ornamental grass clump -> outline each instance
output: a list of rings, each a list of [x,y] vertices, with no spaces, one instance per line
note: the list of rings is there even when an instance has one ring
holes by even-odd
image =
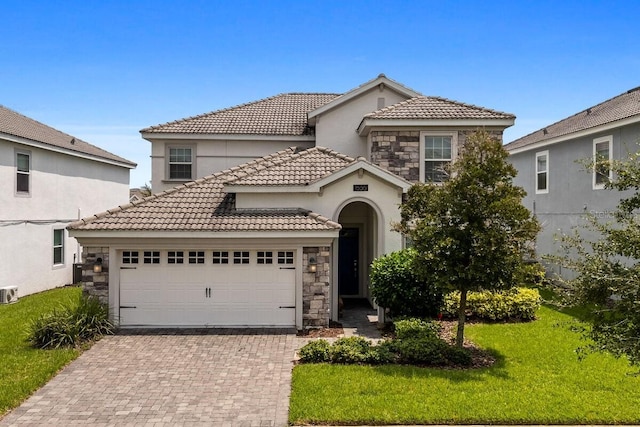
[[[77,302],[69,305],[63,306],[37,318],[29,326],[29,341],[34,347],[43,349],[69,347],[76,347],[105,335],[112,334],[116,328],[109,318],[107,306],[94,297],[82,295]]]

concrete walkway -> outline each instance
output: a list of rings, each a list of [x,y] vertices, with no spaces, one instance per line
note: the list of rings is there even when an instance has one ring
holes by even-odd
[[[78,425],[104,426],[109,425],[148,425],[283,426],[287,424],[292,365],[296,347],[305,343],[292,332],[230,330],[148,331],[105,337],[73,362],[20,406],[0,420],[0,426],[19,425],[55,426]]]
[[[378,318],[377,313],[366,301],[360,300],[348,301],[347,299],[342,315],[339,320],[343,327],[345,337],[355,336],[359,336],[376,341],[383,337],[377,327]]]

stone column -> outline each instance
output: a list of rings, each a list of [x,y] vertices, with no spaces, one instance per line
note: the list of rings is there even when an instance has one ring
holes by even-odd
[[[109,247],[83,247],[82,260],[83,258],[82,271],[82,282],[83,292],[85,295],[96,296],[103,303],[108,304],[109,280]],[[94,266],[98,259],[101,259],[102,272],[94,272]]]
[[[331,274],[330,270],[331,256],[330,247],[304,247],[302,264],[303,268],[303,328],[311,328],[328,327],[330,316],[330,299],[329,295],[330,279]],[[316,263],[316,272],[310,272],[310,262],[313,258]]]

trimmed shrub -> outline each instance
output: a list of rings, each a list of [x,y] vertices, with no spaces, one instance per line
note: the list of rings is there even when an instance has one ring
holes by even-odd
[[[529,288],[514,288],[510,290],[495,292],[486,291],[480,292],[469,292],[467,299],[467,315],[471,317],[477,317],[482,319],[495,320],[531,320],[535,319],[535,315],[541,304],[541,298],[538,290]],[[443,314],[452,317],[456,317],[458,312],[460,294],[456,290],[446,295],[444,299],[443,310]]]
[[[94,297],[81,296],[79,302],[53,311],[52,313],[43,315],[35,319],[31,324],[29,330],[29,342],[35,347],[44,349],[66,347],[75,347],[104,335],[112,334],[115,328],[113,324],[109,319],[107,306],[101,303]]]
[[[443,298],[442,292],[434,285],[419,279],[413,266],[417,253],[414,249],[406,249],[385,255],[374,260],[371,267],[370,284],[371,295],[379,305],[388,309],[393,316],[430,317],[437,315],[442,304]]]
[[[310,342],[301,348],[298,353],[300,358],[300,361],[304,363],[321,363],[330,361],[330,356],[329,352],[331,347],[330,343],[326,340],[321,339]]]
[[[408,318],[394,321],[394,326],[396,338],[400,340],[415,338],[438,338],[440,330],[440,326],[436,322],[431,322],[416,318]]]
[[[398,359],[395,348],[394,342],[389,340],[385,340],[387,341],[382,341],[375,346],[371,346],[369,351],[367,353],[364,362],[375,365],[388,364],[392,363],[396,363]]]
[[[334,363],[345,364],[353,364],[365,362],[369,356],[369,353],[371,349],[371,342],[361,337],[356,336],[352,337],[340,338],[334,342],[329,351],[331,361]]]

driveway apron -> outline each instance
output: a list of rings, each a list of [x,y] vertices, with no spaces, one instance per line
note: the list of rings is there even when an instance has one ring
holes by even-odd
[[[292,363],[298,342],[295,334],[276,330],[226,330],[152,331],[128,331],[103,338],[61,372],[20,406],[0,420],[0,426],[17,425],[176,425],[282,426],[287,424],[288,404],[290,392]]]

